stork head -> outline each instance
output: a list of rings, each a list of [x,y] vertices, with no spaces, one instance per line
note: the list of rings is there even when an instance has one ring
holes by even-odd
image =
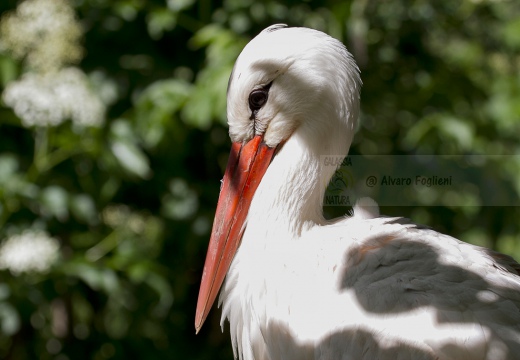
[[[334,155],[346,155],[355,128],[359,110],[359,91],[361,82],[356,64],[341,42],[321,32],[305,28],[288,28],[284,25],[273,25],[264,30],[245,47],[236,62],[228,84],[227,111],[230,137],[233,143],[221,190],[202,278],[195,322],[196,331],[199,331],[213,304],[241,240],[248,211],[255,192],[276,151],[285,142],[296,136],[304,137],[310,148],[326,145],[325,151]]]
[[[361,84],[358,68],[350,54],[341,42],[321,32],[306,28],[288,28],[284,25],[273,25],[264,30],[245,47],[236,62],[228,84],[227,111],[230,137],[233,142],[247,142],[257,135],[263,136],[263,141],[270,147],[274,147],[291,136],[295,129],[301,126],[306,126],[318,132],[330,136],[329,128],[334,128],[337,132],[339,126],[352,130],[355,128],[359,110],[359,91]]]

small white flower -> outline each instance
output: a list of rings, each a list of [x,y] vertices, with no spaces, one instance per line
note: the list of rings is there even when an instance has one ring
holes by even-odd
[[[16,10],[3,16],[0,25],[0,33],[2,40],[2,47],[8,50],[16,57],[25,58],[30,69],[40,72],[54,71],[66,64],[72,64],[82,59],[83,50],[79,43],[82,35],[82,30],[76,18],[74,10],[68,0],[27,0],[20,3]]]
[[[59,243],[56,239],[51,237],[45,232],[41,231],[27,230],[21,234],[12,236],[3,242],[0,247],[0,269],[9,269],[15,275],[25,272],[46,272],[58,258]]]
[[[25,127],[40,126],[55,126],[69,119],[79,126],[98,126],[103,123],[106,105],[99,94],[92,90],[92,84],[84,72],[77,68],[64,66],[80,61],[83,55],[83,50],[80,44],[82,30],[69,0],[24,0],[15,10],[2,16],[0,23],[0,48],[9,52],[26,63],[28,72],[19,79],[8,84],[3,94],[3,101],[13,109]],[[100,85],[108,85],[107,80]],[[118,95],[112,93],[112,98]]]
[[[25,127],[38,126],[55,126],[68,119],[81,126],[99,126],[104,122],[105,106],[99,97],[91,90],[89,80],[81,70],[70,66],[57,72],[43,74],[27,73],[19,80],[9,83],[3,94],[3,101],[12,108]]]

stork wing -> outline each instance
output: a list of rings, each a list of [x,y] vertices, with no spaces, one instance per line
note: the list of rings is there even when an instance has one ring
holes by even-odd
[[[355,332],[341,331],[324,340],[323,344],[346,344],[350,347],[362,344],[360,358],[395,358],[396,354],[411,358],[470,359],[519,359],[520,349],[520,265],[511,257],[483,248],[468,244],[426,228],[411,223],[403,219],[364,219],[352,236],[356,239],[347,249],[339,276],[339,288],[346,294],[351,294],[365,316],[366,326],[362,326]],[[339,342],[338,333],[344,336],[343,342]],[[348,228],[356,228],[351,221]]]

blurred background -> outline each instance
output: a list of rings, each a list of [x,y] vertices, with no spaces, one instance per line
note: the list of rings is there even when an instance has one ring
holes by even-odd
[[[203,0],[1,0],[0,13],[0,359],[232,359],[232,354],[227,327],[222,335],[219,325],[220,311],[214,309],[199,336],[194,334],[194,314],[200,277],[221,180],[230,145],[226,127],[226,86],[234,61],[246,42],[269,24],[282,23],[319,29],[343,41],[354,55],[362,71],[362,124],[355,138],[351,154],[517,155],[512,161],[487,164],[486,188],[467,187],[456,203],[445,198],[416,199],[419,206],[385,206],[380,210],[386,215],[402,215],[469,242],[490,247],[520,258],[520,207],[491,207],[482,202],[480,191],[520,198],[520,152],[520,2],[511,0],[408,1],[402,0],[305,1]],[[326,216],[343,215],[349,208],[325,207]]]

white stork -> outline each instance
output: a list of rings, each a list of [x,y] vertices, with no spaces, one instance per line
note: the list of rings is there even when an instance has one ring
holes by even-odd
[[[275,25],[264,30],[246,46],[237,60],[229,82],[227,106],[230,137],[233,143],[221,190],[200,289],[195,324],[198,333],[223,283],[220,301],[223,306],[222,324],[228,318],[235,356],[245,360],[368,359],[415,359],[491,360],[520,359],[520,265],[508,256],[475,246],[397,218],[379,217],[377,205],[368,199],[357,203],[352,215],[332,221],[324,219],[321,208],[326,186],[335,169],[323,165],[322,155],[347,155],[359,113],[360,75],[353,58],[340,42],[319,31]]]

